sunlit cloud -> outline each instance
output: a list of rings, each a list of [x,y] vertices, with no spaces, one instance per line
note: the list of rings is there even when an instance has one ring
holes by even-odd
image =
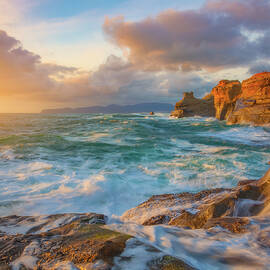
[[[198,9],[181,11],[177,10],[167,10],[154,17],[149,17],[139,21],[127,21],[121,16],[111,18],[107,17],[103,25],[104,32],[106,33],[108,40],[121,48],[130,61],[141,68],[147,70],[181,70],[185,71],[205,69],[212,71],[220,69],[235,67],[246,65],[263,57],[269,57],[269,46],[266,46],[270,36],[270,32],[267,25],[270,25],[270,2],[267,0],[258,1],[254,0],[224,1],[218,0],[207,1],[202,8]],[[244,33],[245,31],[256,37],[251,39]],[[259,31],[260,35],[256,35]]]
[[[127,3],[121,8],[113,9],[111,14],[97,12],[97,10],[87,10],[67,17],[41,18],[32,14],[33,8],[48,0],[29,1],[25,0],[3,0],[0,5],[5,14],[0,19],[0,46],[0,112],[38,112],[45,108],[70,107],[116,104],[132,104],[142,102],[168,102],[173,103],[180,98],[183,92],[193,90],[198,97],[202,96],[207,92],[221,79],[245,79],[249,74],[269,68],[270,43],[270,31],[267,27],[270,23],[270,2],[266,0],[257,1],[253,0],[224,1],[218,0],[206,1],[201,7],[192,5],[182,9],[170,4],[168,6],[173,8],[160,11],[155,15],[148,10],[150,4],[146,5],[146,12],[152,16],[137,17],[135,10],[131,17],[127,17]],[[135,1],[129,1],[130,5],[135,5]]]
[[[188,90],[190,87],[198,89],[198,94],[202,94],[206,92],[211,83],[201,78],[197,75],[193,73],[188,74],[175,72],[164,72],[160,73],[152,72],[147,72],[140,70],[134,65],[127,60],[114,55],[109,56],[105,62],[99,66],[96,71],[84,71],[76,68],[48,63],[44,63],[39,55],[33,53],[23,48],[20,42],[3,31],[0,31],[0,68],[5,71],[0,74],[0,103],[15,103],[10,98],[17,100],[16,104],[24,104],[15,109],[23,112],[27,106],[29,111],[39,111],[45,107],[68,106],[104,105],[112,103],[133,104],[131,103],[150,101],[169,101],[173,102],[178,95],[180,91]]]

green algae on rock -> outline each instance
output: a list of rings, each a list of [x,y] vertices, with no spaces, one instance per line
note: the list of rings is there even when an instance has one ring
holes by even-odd
[[[131,236],[112,231],[104,228],[105,220],[105,215],[91,214],[72,214],[54,215],[45,217],[23,217],[13,216],[0,218],[0,224],[2,229],[12,229],[12,227],[28,226],[26,233],[13,234],[2,233],[0,237],[0,267],[4,268],[10,265],[19,269],[35,269],[57,269],[64,263],[68,263],[79,269],[86,266],[90,268],[95,265],[101,265],[101,269],[109,269],[113,264],[114,257],[120,255],[125,248],[125,243]]]

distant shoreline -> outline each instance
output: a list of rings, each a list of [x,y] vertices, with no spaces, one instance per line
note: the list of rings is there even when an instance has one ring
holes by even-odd
[[[78,113],[76,114],[85,113],[101,113],[105,114],[116,113],[142,113],[144,112],[148,113],[152,111],[155,112],[169,112],[173,110],[173,105],[169,103],[138,103],[140,104],[128,105],[119,105],[113,104],[106,106],[94,106],[86,107],[70,108],[66,108],[46,109],[41,111],[40,113],[43,114],[74,113]]]

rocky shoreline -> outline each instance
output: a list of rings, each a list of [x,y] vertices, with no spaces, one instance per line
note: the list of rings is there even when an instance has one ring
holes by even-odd
[[[10,216],[0,218],[0,270],[13,269],[23,270],[28,269],[97,269],[101,270],[122,269],[126,262],[137,257],[129,251],[139,248],[147,251],[144,255],[151,254],[146,260],[147,269],[153,270],[196,269],[181,260],[164,253],[152,246],[144,243],[130,235],[112,230],[106,227],[107,217],[101,214],[90,213],[86,214],[61,214],[45,216]],[[270,202],[270,170],[259,180],[252,180],[240,181],[237,187],[229,189],[220,188],[193,193],[168,194],[152,196],[149,200],[132,209],[125,212],[121,218],[123,222],[140,224],[144,226],[151,226],[160,224],[191,229],[202,229],[210,232],[214,228],[219,228],[233,234],[244,234],[254,229],[254,223],[260,224],[260,219],[268,214]],[[270,248],[269,231],[260,231],[257,241],[266,248]]]
[[[13,269],[23,270],[28,269],[91,269],[108,270],[115,266],[121,266],[115,269],[121,269],[122,261],[124,262],[132,259],[132,255],[124,254],[129,249],[141,249],[150,250],[152,256],[148,257],[147,265],[151,270],[168,269],[183,269],[192,270],[193,268],[182,261],[165,254],[151,246],[146,245],[133,237],[129,235],[113,231],[105,227],[106,221],[106,216],[93,213],[85,214],[62,214],[46,216],[10,216],[0,218],[0,270]]]
[[[215,117],[219,120],[226,120],[228,124],[245,124],[264,125],[270,123],[270,72],[263,72],[254,75],[241,83],[236,80],[231,81],[229,80],[221,80],[218,85],[212,89],[211,93],[206,96],[202,99],[198,99],[194,97],[193,92],[185,93],[182,100],[176,103],[175,109],[171,114],[172,117],[180,118],[194,116]]]
[[[243,233],[248,230],[248,227],[251,223],[249,217],[253,217],[263,216],[268,210],[270,203],[270,170],[259,180],[248,180],[240,181],[237,187],[229,189],[220,188],[202,191],[194,194],[192,193],[168,194],[152,196],[149,200],[130,210],[124,213],[122,217],[124,221],[132,221],[147,226],[152,225],[163,224],[182,227],[192,229],[209,229],[216,226],[219,226],[234,233]]]

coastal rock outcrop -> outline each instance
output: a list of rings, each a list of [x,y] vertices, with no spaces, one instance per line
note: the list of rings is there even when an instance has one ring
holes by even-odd
[[[263,72],[254,75],[250,78],[242,82],[242,92],[238,99],[234,110],[228,119],[228,124],[235,124],[248,123],[257,125],[261,125],[270,123],[270,72]]]
[[[217,86],[212,89],[211,94],[213,95],[214,99],[214,104],[216,112],[216,118],[220,120],[224,120],[228,118],[229,115],[231,114],[235,107],[236,102],[239,97],[241,93],[241,83],[237,80],[229,81],[231,80],[221,80]]]
[[[195,194],[190,193],[168,194],[152,196],[149,200],[132,209],[127,211],[122,217],[124,221],[129,221],[138,222],[143,225],[152,225],[163,224],[183,227],[187,227],[191,229],[207,229],[218,226],[235,233],[242,233],[246,231],[248,226],[251,226],[251,217],[262,215],[270,211],[270,169],[263,178],[256,180],[240,181],[236,188],[226,189],[220,188],[202,191]]]
[[[212,95],[208,95],[202,99],[195,98],[193,92],[185,92],[183,96],[183,99],[176,103],[175,108],[175,110],[171,112],[171,116],[176,118],[189,117],[197,116],[210,117],[214,117],[215,115],[214,100]]]
[[[184,93],[184,96],[182,100],[176,103],[175,109],[170,115],[177,118],[197,116],[210,117],[215,117],[219,120],[227,120],[227,124],[249,124],[262,125],[270,123],[270,72],[263,72],[254,75],[250,78],[242,82],[242,84],[237,80],[222,80],[212,89],[211,93],[206,96],[202,99],[198,99],[194,97],[193,92],[188,93]]]
[[[49,270],[74,269],[81,269],[110,270],[114,266],[118,269],[126,269],[126,262],[136,259],[136,249],[145,250],[145,257],[150,256],[147,262],[147,267],[152,270],[178,269],[187,270],[195,269],[182,261],[167,255],[151,246],[145,244],[129,235],[108,229],[105,225],[106,217],[102,215],[91,213],[85,214],[61,214],[46,216],[10,216],[0,218],[0,270],[5,270],[18,269],[22,270],[31,269]]]

